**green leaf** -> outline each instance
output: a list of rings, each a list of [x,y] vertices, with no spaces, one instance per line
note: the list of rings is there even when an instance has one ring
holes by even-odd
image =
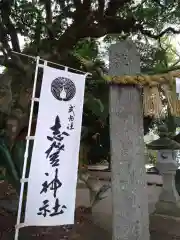
[[[17,170],[20,177],[21,177],[22,173],[23,166],[24,160],[25,145],[25,141],[17,141],[14,145],[11,151],[11,155]]]
[[[177,127],[180,127],[180,117],[174,117],[174,121],[175,121]]]
[[[98,99],[89,94],[87,94],[85,101],[85,108],[87,108],[89,110],[98,117],[102,116],[102,115],[104,111],[104,106],[100,99]]]
[[[103,185],[98,191],[93,194],[92,192],[92,198],[91,205],[92,207],[100,201],[106,198],[108,196],[104,196],[104,195],[108,190],[110,187],[110,185]]]
[[[81,141],[83,141],[86,137],[87,136],[89,131],[88,128],[89,127],[82,126],[81,133]]]
[[[9,180],[16,188],[17,189],[19,189],[20,183],[20,178],[18,172],[14,163],[12,159],[11,154],[7,146],[5,145],[3,140],[1,138],[0,140],[0,165],[6,168],[6,172],[7,174],[6,176]]]

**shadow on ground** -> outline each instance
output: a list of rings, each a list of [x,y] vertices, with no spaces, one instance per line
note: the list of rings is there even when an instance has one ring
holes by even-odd
[[[75,224],[70,226],[54,227],[34,227],[22,228],[20,231],[20,235],[18,240],[51,240],[49,239],[57,240],[61,240],[65,239],[72,240],[112,240],[112,233],[108,232],[107,229],[103,229],[92,222],[91,218],[91,214],[86,208],[80,207],[76,209]],[[154,224],[151,224],[151,240],[180,240],[180,227],[179,229],[180,218],[178,221],[163,219],[162,217],[161,220],[157,219],[154,222]],[[16,216],[4,210],[0,207],[0,240],[9,240],[14,239],[14,227],[16,223]],[[13,190],[7,184],[3,185],[1,183],[0,188],[0,202],[4,197],[7,199],[14,199],[15,196]]]

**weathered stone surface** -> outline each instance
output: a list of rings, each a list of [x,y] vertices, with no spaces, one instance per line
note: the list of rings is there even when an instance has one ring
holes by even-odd
[[[164,215],[180,217],[180,198],[175,185],[175,177],[177,168],[177,164],[173,150],[162,150],[158,152],[157,165],[158,168],[163,178],[163,186],[162,191],[159,197],[159,201],[157,202],[156,207],[155,213],[160,214],[164,214]]]
[[[111,146],[112,182],[112,196],[113,218],[113,240],[136,240],[149,240],[149,235],[148,202],[145,171],[144,146],[143,119],[142,106],[141,91],[138,87],[132,86],[116,86],[112,85],[110,89],[110,138]],[[132,42],[125,41],[120,43],[112,45],[110,49],[110,58],[109,75],[133,75],[140,72],[140,59],[135,47]]]

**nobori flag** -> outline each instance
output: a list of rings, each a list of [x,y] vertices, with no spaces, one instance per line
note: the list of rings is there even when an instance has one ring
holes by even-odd
[[[74,218],[76,191],[78,164],[78,159],[80,143],[81,128],[83,107],[85,83],[86,75],[82,75],[60,70],[45,66],[44,71],[39,104],[39,110],[33,150],[32,155],[28,184],[27,201],[25,215],[25,226],[47,226],[73,224],[74,222]]]

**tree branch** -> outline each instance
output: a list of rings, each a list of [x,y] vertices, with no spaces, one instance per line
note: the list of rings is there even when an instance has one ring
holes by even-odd
[[[81,1],[82,0],[73,0],[75,8],[76,8],[76,10],[80,8],[82,4]]]
[[[172,67],[176,67],[178,63],[179,65],[180,61],[180,57],[175,63],[171,65],[171,69]]]
[[[145,4],[147,0],[141,0],[143,1],[137,4],[137,5],[132,7],[131,10],[132,11],[138,10],[139,8],[143,6],[144,2]]]
[[[4,1],[1,7],[1,10],[2,22],[6,27],[7,28],[7,32],[8,32],[11,38],[11,40],[12,46],[14,51],[16,51],[20,52],[20,49],[19,42],[16,30],[10,18],[11,10],[11,6],[12,2],[10,1]]]
[[[19,42],[16,30],[14,26],[10,20],[9,18],[8,21],[6,24],[7,27],[10,35],[11,39],[12,46],[14,51],[20,52],[21,51],[20,48]]]
[[[159,6],[164,9],[165,8],[168,6],[165,4],[166,5],[161,4],[161,1],[159,0],[154,0],[155,3]]]
[[[63,55],[63,54],[67,52],[67,50],[71,50],[75,44],[79,41],[81,37],[80,34],[85,28],[87,25],[86,26],[85,22],[81,21],[81,24],[76,24],[76,20],[74,23],[72,23],[70,27],[65,31],[63,35],[61,35],[60,39],[58,41],[58,47],[59,45],[57,52],[61,52],[62,59],[64,58]]]
[[[1,29],[0,34],[0,43],[2,44],[1,48],[5,54],[5,49],[7,52],[11,49],[10,48],[8,41],[8,37],[7,33],[8,34],[6,29],[4,25],[0,22],[0,31]]]
[[[52,23],[52,15],[51,4],[51,0],[46,0],[44,4],[45,4],[46,16],[46,23],[49,25],[53,24]]]
[[[159,69],[156,73],[156,71],[152,71],[144,72],[144,74],[151,75],[160,74],[164,74],[169,72],[176,71],[180,70],[180,65],[176,66],[172,66],[166,69],[160,70]]]
[[[3,55],[0,55],[0,65],[5,67],[9,66],[8,65],[7,57]]]
[[[105,15],[110,16],[115,16],[116,14],[119,10],[121,8],[126,4],[132,1],[130,0],[110,0],[108,4],[108,6],[105,12]]]
[[[62,52],[66,52],[66,51],[71,49],[76,43],[78,41],[82,38],[87,37],[92,37],[96,38],[101,37],[107,34],[117,33],[119,34],[123,32],[129,32],[129,30],[133,29],[135,24],[135,20],[131,15],[130,17],[126,19],[118,17],[108,15],[111,14],[115,14],[118,9],[116,9],[120,6],[122,6],[126,3],[130,1],[128,0],[111,0],[108,7],[108,11],[105,12],[109,14],[102,16],[104,15],[98,16],[97,15],[97,11],[94,11],[94,12],[89,9],[87,9],[91,7],[91,1],[89,0],[84,0],[83,2],[83,6],[80,13],[79,10],[81,9],[76,9],[76,16],[75,16],[73,24],[68,28],[60,38],[58,42],[59,42],[59,45],[58,52],[61,52],[61,56],[62,56]],[[99,0],[99,6],[103,9],[105,4],[103,0]],[[85,13],[86,14],[84,19],[86,20],[82,22],[82,15],[83,17]],[[96,19],[98,23],[94,23]],[[88,16],[87,14],[88,11]]]
[[[51,30],[52,24],[52,11],[51,6],[52,8],[51,0],[48,0],[44,1],[44,2],[46,13],[46,21],[48,32],[49,38],[52,39],[53,39],[54,35],[53,37],[53,34]]]
[[[119,34],[123,32],[126,33],[133,32],[135,31],[134,27],[136,22],[135,18],[133,16],[129,16],[129,17],[125,19],[120,17],[111,17],[105,16],[103,21],[102,24],[101,22],[102,26],[106,27],[106,34]]]
[[[180,29],[178,30],[175,29],[171,27],[169,27],[164,30],[160,33],[156,35],[157,34],[153,34],[150,30],[143,29],[145,28],[141,25],[137,25],[137,29],[143,34],[149,37],[157,40],[162,37],[166,34],[171,32],[171,33],[175,34],[179,34],[180,33]]]
[[[105,4],[105,0],[98,0],[98,11],[97,11],[99,16],[103,16],[104,12]]]
[[[107,34],[120,34],[123,32],[137,31],[137,29],[134,29],[135,24],[135,20],[132,16],[126,19],[118,17],[119,18],[105,16],[98,24],[91,20],[93,20],[93,16],[90,15],[86,20],[87,21],[82,21],[78,22],[76,21],[72,24],[71,25],[60,38],[58,41],[59,47],[57,52],[61,52],[61,57],[63,53],[63,52],[67,52],[67,50],[71,50],[76,43],[82,38],[90,37],[94,38],[98,38],[106,35]]]
[[[2,55],[0,57],[0,65],[4,66],[4,63],[3,65],[5,57]]]
[[[83,3],[83,10],[87,12],[88,11],[91,9],[91,2],[93,1],[89,0],[84,0]]]

